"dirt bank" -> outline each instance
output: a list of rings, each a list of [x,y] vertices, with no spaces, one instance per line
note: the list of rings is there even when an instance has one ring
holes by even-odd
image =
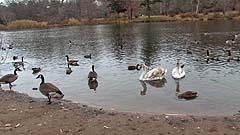
[[[50,105],[47,104],[47,99],[43,99],[33,98],[26,95],[14,92],[4,91],[0,91],[0,135],[43,135],[43,134],[50,135],[108,135],[167,135],[240,135],[240,113],[233,116],[215,117],[200,116],[202,117],[180,115],[176,116],[164,115],[155,115],[136,113],[131,113],[117,112],[100,108],[95,108],[80,104],[72,103],[69,101],[55,101]]]

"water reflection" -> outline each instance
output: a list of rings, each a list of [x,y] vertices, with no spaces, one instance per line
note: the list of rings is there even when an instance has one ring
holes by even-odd
[[[98,81],[97,80],[91,81],[93,80],[88,80],[88,84],[89,88],[90,89],[94,90],[95,93],[98,86]]]
[[[148,84],[156,88],[162,88],[166,86],[164,85],[168,82],[167,81],[164,77],[163,79],[150,81],[139,81],[141,84],[143,89],[140,91],[140,95],[146,95],[147,89],[147,85],[145,84]]]

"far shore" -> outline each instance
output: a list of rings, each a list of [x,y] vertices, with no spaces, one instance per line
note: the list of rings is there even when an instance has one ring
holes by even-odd
[[[0,134],[9,135],[31,134],[38,135],[46,134],[49,135],[81,135],[136,135],[239,135],[240,131],[240,112],[232,116],[202,116],[180,115],[171,115],[163,114],[159,115],[140,113],[120,112],[112,110],[106,110],[102,108],[92,107],[78,103],[74,103],[65,100],[55,101],[50,105],[47,104],[47,99],[43,98],[32,98],[25,94],[18,93],[14,91],[10,91],[0,90]]]
[[[230,11],[225,13],[221,12],[200,13],[198,14],[189,13],[185,13],[174,15],[163,15],[151,16],[150,19],[146,16],[138,16],[131,18],[133,19],[127,19],[129,18],[123,16],[118,18],[101,18],[83,19],[79,20],[74,18],[71,18],[58,23],[40,22],[35,21],[31,20],[18,20],[7,23],[9,24],[3,25],[0,24],[0,30],[7,31],[12,30],[33,29],[44,29],[58,27],[74,26],[87,25],[108,24],[125,24],[132,23],[153,22],[167,22],[182,21],[180,22],[189,21],[201,21],[222,20],[233,20],[240,21],[240,12],[238,11]]]

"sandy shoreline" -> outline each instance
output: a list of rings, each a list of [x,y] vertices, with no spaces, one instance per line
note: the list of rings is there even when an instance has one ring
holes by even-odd
[[[26,134],[40,135],[44,134],[51,135],[61,134],[66,135],[122,135],[175,135],[240,135],[240,113],[230,116],[199,116],[181,115],[177,116],[165,115],[159,115],[139,113],[130,113],[107,110],[100,108],[91,107],[77,103],[73,103],[65,100],[61,101],[54,101],[52,105],[47,105],[47,99],[37,98],[32,98],[27,95],[19,93],[6,91],[0,91],[0,100],[1,104],[0,111],[0,134],[3,135],[28,135]]]

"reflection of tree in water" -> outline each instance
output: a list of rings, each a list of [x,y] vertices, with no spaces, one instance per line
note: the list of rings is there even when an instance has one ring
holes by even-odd
[[[113,46],[112,48],[113,48],[112,52],[114,55],[116,59],[121,61],[126,55],[126,57],[130,57],[137,54],[137,44],[133,43],[136,41],[136,35],[134,33],[134,26],[131,24],[126,24],[124,25],[118,24],[116,25],[115,25],[111,28],[112,32],[110,35],[112,40],[111,42]]]
[[[157,43],[158,42],[156,36],[159,36],[155,34],[154,29],[157,29],[150,23],[145,25],[144,26],[142,34],[143,43],[142,44],[142,54],[143,58],[142,58],[144,62],[147,66],[150,66],[153,61],[154,61],[155,57],[157,57],[157,52],[158,48]]]

